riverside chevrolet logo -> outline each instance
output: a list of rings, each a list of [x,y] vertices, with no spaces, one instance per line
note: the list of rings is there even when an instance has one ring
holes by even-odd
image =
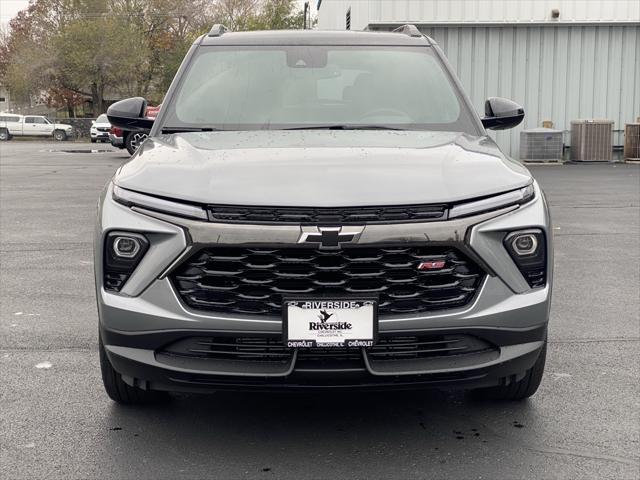
[[[316,244],[320,249],[327,250],[336,250],[341,248],[342,244],[356,242],[365,228],[362,226],[325,227],[312,226],[301,226],[302,232],[297,243]]]
[[[322,323],[326,323],[326,322],[330,317],[334,315],[333,313],[330,314],[325,311],[326,310],[321,310],[319,315],[318,316],[320,320]]]
[[[308,301],[302,303],[299,307],[306,309],[320,309],[318,316],[319,322],[309,322],[309,330],[348,330],[352,329],[352,324],[348,322],[328,322],[329,319],[334,316],[334,313],[329,313],[326,309],[351,308],[355,308],[358,306],[358,302],[348,301]]]

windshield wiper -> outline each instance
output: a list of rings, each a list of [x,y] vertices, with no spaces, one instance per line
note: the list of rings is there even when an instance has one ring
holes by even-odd
[[[184,133],[191,132],[201,132],[222,131],[219,129],[208,127],[162,127],[162,134]]]
[[[389,130],[402,131],[406,130],[406,129],[381,125],[370,125],[348,124],[331,124],[329,125],[315,125],[285,128],[282,130]]]

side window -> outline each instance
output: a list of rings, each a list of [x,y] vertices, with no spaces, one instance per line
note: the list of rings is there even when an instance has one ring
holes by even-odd
[[[44,118],[38,117],[34,117],[34,123],[39,124],[43,124],[47,123]]]
[[[29,124],[37,123],[36,121],[36,117],[25,117],[24,119],[24,123],[31,123]]]

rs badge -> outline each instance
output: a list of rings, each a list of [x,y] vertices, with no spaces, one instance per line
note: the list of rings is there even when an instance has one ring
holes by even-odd
[[[444,268],[446,264],[446,260],[433,260],[435,261],[430,261],[422,262],[418,265],[417,269],[423,271],[434,270],[438,270]]]

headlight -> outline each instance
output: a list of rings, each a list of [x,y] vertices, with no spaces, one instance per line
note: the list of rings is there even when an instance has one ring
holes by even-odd
[[[149,247],[149,242],[145,236],[137,233],[125,232],[109,232],[105,238],[104,251],[104,289],[110,291],[120,291],[142,259]]]
[[[479,200],[454,205],[449,212],[449,218],[456,218],[474,215],[514,205],[520,205],[531,201],[535,196],[535,190],[533,184],[530,184],[525,187],[520,189],[486,198]]]
[[[157,197],[128,190],[114,185],[113,192],[113,200],[126,206],[137,206],[146,209],[183,217],[187,217],[202,220],[208,220],[207,212],[203,208],[198,206]]]
[[[115,256],[121,258],[126,258],[128,259],[135,258],[137,254],[141,251],[142,247],[142,243],[140,239],[128,235],[126,236],[118,236],[113,239],[112,249]]]
[[[515,235],[514,235],[511,241],[511,247],[514,252],[520,257],[531,255],[535,253],[538,247],[538,241],[535,233],[520,233]]]
[[[546,245],[544,233],[539,229],[530,229],[511,232],[505,236],[503,243],[505,247],[516,264],[518,268],[532,288],[543,287],[546,283]]]

